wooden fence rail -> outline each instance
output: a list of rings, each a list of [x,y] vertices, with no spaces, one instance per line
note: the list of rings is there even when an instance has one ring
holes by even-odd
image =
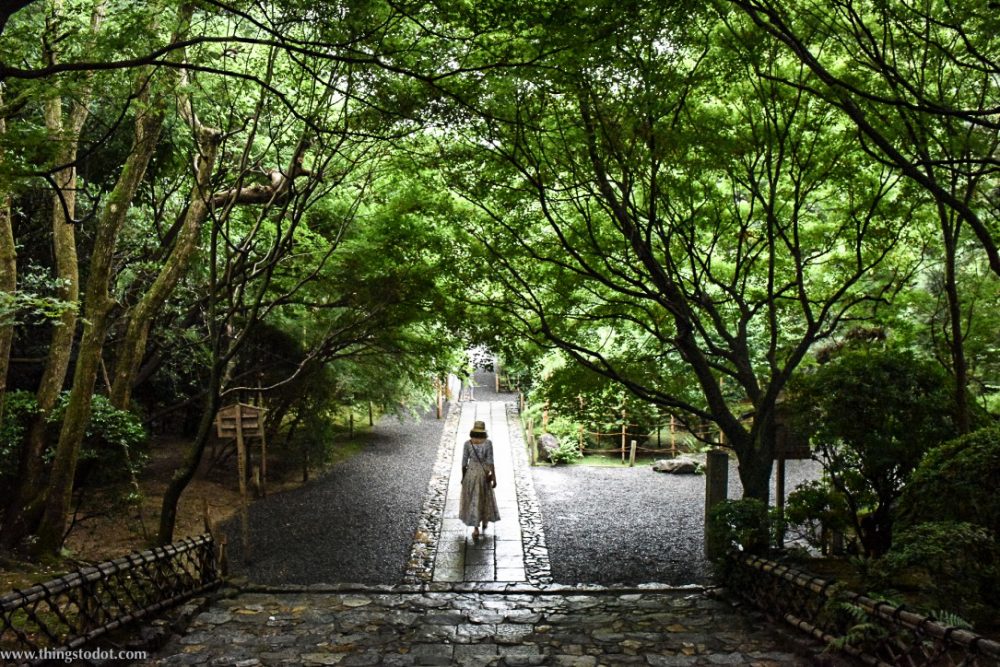
[[[221,584],[221,579],[216,566],[214,543],[210,534],[188,538],[170,545],[132,554],[96,565],[84,567],[61,577],[23,590],[17,590],[0,597],[0,649],[7,651],[37,652],[41,649],[70,650],[85,646],[106,633],[174,605]]]
[[[943,624],[931,618],[917,614],[901,606],[873,600],[865,596],[846,591],[832,581],[813,576],[763,558],[732,554],[724,567],[723,582],[731,593],[822,641],[843,644],[843,649],[866,664],[882,667],[1000,667],[1000,644],[969,631]],[[852,628],[860,628],[866,627],[854,643],[842,641]]]

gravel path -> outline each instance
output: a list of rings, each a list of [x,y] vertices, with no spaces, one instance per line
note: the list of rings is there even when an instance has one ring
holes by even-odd
[[[648,467],[590,467],[578,465],[551,467],[539,466],[532,470],[534,484],[541,506],[553,578],[558,583],[588,582],[602,584],[656,582],[678,585],[709,582],[710,568],[703,555],[704,476],[656,474]],[[788,461],[786,469],[786,492],[792,491],[799,482],[819,476],[818,464],[811,461]],[[730,468],[729,497],[738,498],[742,492],[734,461]]]
[[[363,450],[307,486],[255,502],[250,509],[251,558],[245,564],[240,552],[239,519],[229,522],[225,528],[229,538],[230,572],[261,584],[308,584],[345,582],[394,584],[401,583],[445,421],[435,419],[432,410],[418,420],[387,417],[377,424]]]

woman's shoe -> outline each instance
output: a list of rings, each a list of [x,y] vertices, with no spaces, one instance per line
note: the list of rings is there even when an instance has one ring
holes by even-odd
[[[472,538],[474,542],[478,540],[480,535],[478,526],[476,527],[475,527],[472,534]]]

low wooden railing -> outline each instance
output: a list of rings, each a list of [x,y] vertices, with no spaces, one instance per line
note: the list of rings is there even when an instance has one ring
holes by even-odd
[[[76,649],[87,645],[108,632],[172,606],[221,584],[212,537],[206,534],[195,538],[188,538],[170,545],[132,554],[96,565],[84,567],[56,579],[21,590],[17,590],[0,597],[0,649],[7,651],[36,652],[42,649]]]
[[[901,606],[878,601],[843,589],[835,582],[811,575],[763,558],[734,554],[725,563],[723,581],[729,592],[823,641],[843,650],[869,665],[919,667],[1000,667],[1000,643],[985,638],[970,631],[946,625],[931,618],[914,613]]]

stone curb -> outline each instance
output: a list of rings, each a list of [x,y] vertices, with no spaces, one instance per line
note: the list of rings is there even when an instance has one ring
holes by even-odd
[[[528,595],[617,595],[655,593],[674,593],[711,594],[716,590],[698,585],[685,585],[681,586],[658,583],[608,585],[594,584],[534,584],[519,582],[439,582],[420,584],[372,584],[346,583],[272,586],[255,584],[239,580],[230,580],[222,596],[229,596],[249,593],[260,594],[406,594],[451,593],[519,594]]]
[[[441,530],[448,485],[454,452],[454,444],[461,412],[460,406],[453,400],[448,405],[448,412],[439,444],[437,456],[421,510],[418,526],[414,534],[413,543],[403,578],[404,585],[417,585],[431,581]]]
[[[553,582],[540,505],[534,487],[524,439],[519,410],[515,402],[506,402],[505,409],[511,450],[513,457],[515,476],[515,485],[518,501],[518,514],[522,535],[522,545],[524,556],[525,575],[529,583],[536,585],[547,585]]]

